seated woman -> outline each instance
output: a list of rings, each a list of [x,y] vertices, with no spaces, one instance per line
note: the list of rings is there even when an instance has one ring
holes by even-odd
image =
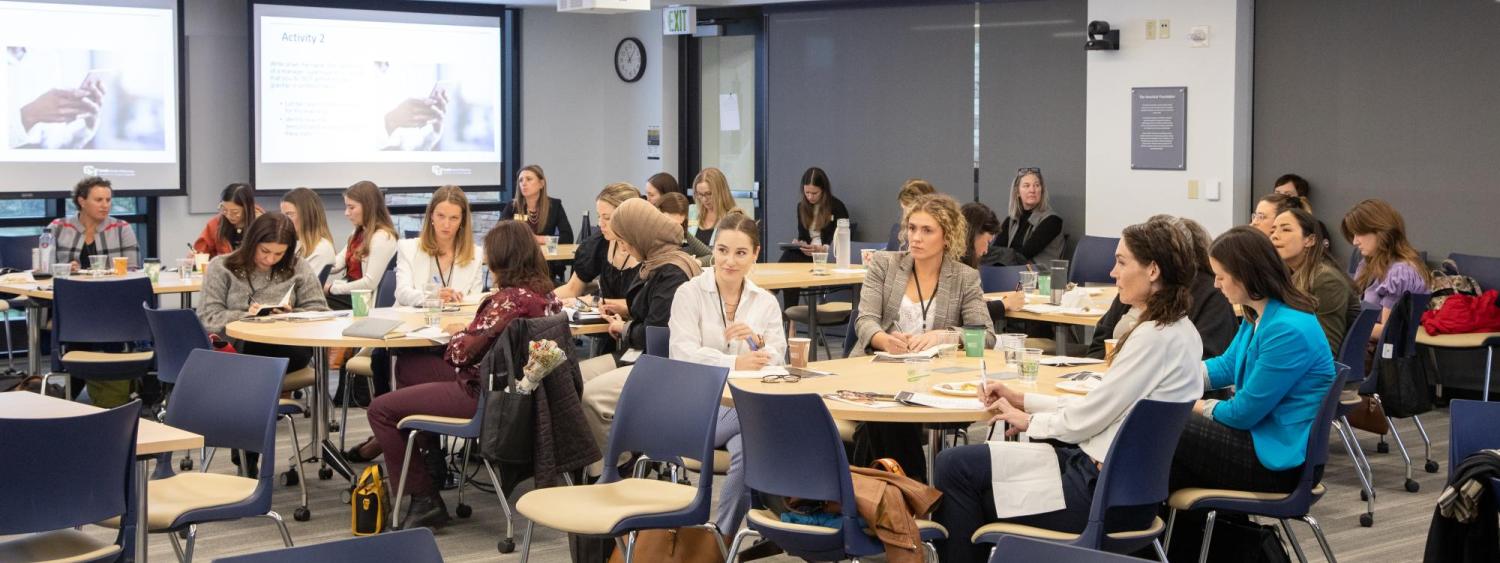
[[[700,264],[705,267],[711,264],[712,258],[712,251],[702,242],[687,233],[688,226],[689,202],[685,195],[677,193],[667,193],[660,196],[654,205],[669,218],[683,226],[683,237],[682,250],[699,260]]]
[[[639,273],[627,293],[629,320],[610,311],[604,315],[609,322],[609,334],[619,342],[617,356],[603,355],[583,361],[579,367],[585,383],[582,397],[586,418],[602,450],[606,446],[609,430],[621,390],[630,372],[630,366],[617,367],[624,351],[645,351],[647,326],[667,327],[672,313],[673,302],[678,288],[702,271],[696,260],[681,250],[680,226],[644,200],[632,199],[621,204],[614,213],[610,226],[616,236],[616,243],[640,263]]]
[[[715,266],[712,272],[705,271],[679,287],[673,300],[669,325],[671,332],[670,358],[742,370],[758,370],[768,365],[781,365],[786,346],[777,299],[746,278],[759,254],[759,225],[745,215],[737,213],[726,216],[716,225]],[[720,500],[714,520],[720,532],[730,534],[738,529],[750,506],[750,496],[745,486],[743,461],[737,412],[731,408],[720,406],[715,441],[715,447],[727,447],[731,460],[729,471],[719,493]]]
[[[638,277],[640,262],[634,258],[618,243],[618,238],[612,228],[612,218],[619,205],[631,200],[641,199],[638,190],[631,184],[622,182],[608,185],[598,195],[595,202],[599,228],[579,245],[575,256],[571,277],[567,283],[554,292],[560,300],[583,297],[591,284],[597,281],[597,304],[617,314],[626,314],[628,309],[625,299],[629,288]]]
[[[1187,315],[1191,302],[1191,285],[1197,273],[1189,240],[1178,226],[1161,218],[1125,228],[1118,246],[1112,275],[1123,301],[1141,310],[1141,320],[1119,344],[1100,386],[1082,397],[1023,392],[999,382],[989,382],[979,396],[994,416],[991,420],[1007,422],[1007,436],[1025,431],[1031,439],[1057,440],[1054,449],[1060,471],[1059,481],[1047,485],[1050,490],[1060,489],[1066,508],[1054,511],[1007,518],[1002,520],[1063,532],[1079,533],[1087,524],[1095,486],[1112,443],[1130,409],[1141,399],[1186,403],[1197,399],[1202,391],[1199,363],[1202,355],[1197,332]],[[989,546],[974,546],[969,540],[976,529],[996,519],[996,501],[1033,492],[993,489],[991,451],[988,445],[971,445],[942,451],[937,459],[935,485],[945,494],[933,517],[949,530],[949,539],[940,547],[944,563],[987,562]],[[1111,513],[1111,531],[1145,529],[1155,519],[1155,505],[1117,510]]]
[[[1345,215],[1340,227],[1346,239],[1354,245],[1361,258],[1354,277],[1355,288],[1362,292],[1363,302],[1383,308],[1380,318],[1371,335],[1371,343],[1379,339],[1392,309],[1405,293],[1428,293],[1431,282],[1430,273],[1419,254],[1406,237],[1404,221],[1400,213],[1383,200],[1369,199],[1358,204]]]
[[[517,188],[514,200],[501,205],[500,217],[522,221],[532,228],[537,243],[545,243],[548,236],[557,236],[559,244],[574,244],[574,233],[561,200],[548,195],[547,180],[541,167],[533,164],[523,167],[517,177]]]
[[[1201,225],[1194,220],[1162,214],[1151,217],[1150,220],[1166,220],[1179,226],[1192,243],[1193,266],[1196,274],[1190,286],[1192,300],[1188,316],[1199,333],[1202,342],[1203,360],[1223,354],[1233,339],[1239,321],[1232,306],[1215,286],[1213,273],[1209,264],[1209,251],[1212,239]],[[1139,320],[1140,311],[1122,302],[1117,296],[1105,314],[1097,323],[1087,356],[1104,360],[1106,339],[1120,339],[1133,328]]]
[[[239,247],[245,229],[258,215],[265,212],[255,202],[255,191],[248,183],[233,183],[223,188],[217,215],[209,220],[192,245],[194,252],[208,254],[210,258],[231,253]]]
[[[821,168],[811,167],[802,174],[801,191],[803,196],[797,203],[797,237],[794,242],[800,243],[800,248],[784,250],[778,262],[812,262],[811,254],[817,252],[829,252],[838,219],[849,219],[849,213],[844,203],[832,194],[831,183],[827,175]]]
[[[404,476],[400,472],[406,453],[406,435],[395,427],[406,416],[418,414],[462,418],[472,417],[476,413],[479,389],[483,382],[477,368],[496,340],[515,319],[546,317],[562,311],[559,303],[552,295],[549,267],[528,225],[508,219],[497,224],[484,238],[485,261],[498,289],[481,303],[475,318],[467,324],[454,322],[443,328],[453,336],[445,350],[444,359],[450,368],[445,379],[402,388],[375,398],[368,411],[369,424],[383,452],[392,484],[405,478],[405,489],[412,496],[401,522],[402,528],[439,527],[450,519],[443,501],[424,463],[413,461]],[[433,452],[440,451],[435,437],[423,434],[416,443],[425,459]]]
[[[924,179],[912,178],[903,183],[898,192],[898,205],[901,211],[897,221],[890,227],[886,251],[893,251],[901,250],[902,240],[901,236],[904,232],[904,218],[911,205],[918,197],[937,193],[935,187]]]
[[[1271,242],[1290,271],[1293,285],[1313,297],[1316,304],[1315,313],[1327,339],[1331,352],[1337,357],[1348,329],[1360,312],[1360,300],[1349,277],[1333,256],[1326,227],[1311,214],[1301,209],[1293,209],[1276,216]]]
[[[694,179],[693,188],[693,199],[697,206],[698,214],[689,230],[699,241],[706,245],[712,245],[715,226],[720,219],[733,212],[741,212],[736,205],[726,177],[720,169],[711,167],[703,169]]]
[[[324,268],[332,266],[335,256],[335,250],[325,211],[320,197],[309,188],[296,188],[284,195],[280,203],[281,212],[291,220],[296,227],[299,240],[298,256],[308,263],[315,275],[321,274]]]
[[[1051,260],[1062,258],[1064,239],[1062,235],[1063,218],[1051,210],[1040,168],[1020,168],[1013,181],[1008,215],[1002,223],[992,251],[996,256],[989,259],[996,263],[1011,265],[1030,263],[1044,264]]]
[[[1311,209],[1304,198],[1293,195],[1286,195],[1282,193],[1276,192],[1261,198],[1257,203],[1249,224],[1264,234],[1269,237],[1273,231],[1275,217],[1287,211],[1293,209],[1301,209],[1311,213]]]
[[[54,238],[56,251],[55,263],[70,263],[74,271],[95,266],[87,263],[91,256],[105,255],[111,258],[125,257],[133,268],[140,266],[139,248],[134,230],[128,222],[110,217],[112,206],[112,185],[110,181],[96,176],[91,176],[81,180],[75,187],[72,196],[79,213],[76,218],[60,218],[52,221],[47,228]],[[43,264],[41,269],[49,272],[52,264]]]
[[[986,326],[986,348],[994,344],[993,324],[982,295],[977,271],[957,260],[967,246],[967,228],[956,201],[947,195],[935,194],[916,198],[906,216],[904,237],[908,251],[877,253],[871,261],[863,284],[855,326],[857,338],[852,355],[866,355],[878,350],[896,354],[921,351],[941,344],[957,344],[960,340],[958,329],[965,326]],[[866,426],[867,448],[862,450],[861,440],[856,440],[856,451],[867,451],[872,458],[893,457],[913,479],[924,480],[927,469],[921,443],[921,425],[896,423],[871,423]],[[855,464],[864,465],[864,456],[857,454]]]
[[[645,198],[654,206],[659,206],[659,199],[664,195],[670,193],[677,193],[687,197],[676,178],[670,174],[665,172],[661,172],[651,176],[646,182]]]
[[[208,264],[202,287],[202,300],[197,310],[198,317],[209,333],[227,337],[224,327],[231,322],[258,315],[266,308],[276,308],[275,312],[326,311],[328,307],[315,274],[305,262],[297,257],[298,237],[292,221],[280,213],[271,212],[259,216],[248,225],[243,236],[243,243],[233,253],[215,258]],[[309,365],[313,352],[310,348],[235,341],[235,349],[243,354],[288,358],[287,373],[303,369]],[[254,477],[258,455],[248,453],[244,467]],[[278,306],[289,293],[291,297],[286,307]]]
[[[991,245],[991,241],[1000,233],[1000,223],[994,212],[985,204],[978,202],[971,202],[963,205],[961,211],[969,232],[965,253],[960,261],[977,270],[984,266],[995,266],[999,264],[984,263],[984,259]],[[1023,294],[1010,288],[998,288],[1006,293],[1001,300],[986,303],[992,319],[1002,319],[1006,310],[1018,310],[1025,305],[1025,298]]]
[[[354,228],[347,241],[346,247],[335,256],[333,268],[324,287],[330,306],[335,309],[346,310],[351,308],[351,291],[358,290],[376,291],[396,252],[396,243],[400,238],[396,231],[382,192],[373,182],[359,181],[344,191],[343,197],[345,204],[344,214]]]
[[[1314,300],[1294,285],[1269,239],[1253,227],[1239,226],[1220,236],[1213,244],[1210,259],[1218,287],[1230,302],[1241,306],[1244,319],[1228,351],[1203,363],[1210,389],[1233,386],[1236,392],[1229,400],[1200,400],[1183,432],[1172,463],[1170,490],[1192,487],[1221,488],[1287,494],[1297,487],[1305,457],[1308,434],[1335,375],[1332,356],[1316,316]]]

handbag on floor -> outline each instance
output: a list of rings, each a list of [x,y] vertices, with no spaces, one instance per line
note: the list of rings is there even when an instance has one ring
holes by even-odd
[[[632,560],[656,563],[723,563],[717,533],[705,528],[678,528],[670,529],[644,530],[638,533]],[[623,551],[616,549],[608,561],[611,563],[624,563]]]
[[[1375,401],[1372,397],[1362,395],[1360,404],[1352,408],[1347,417],[1351,426],[1374,434],[1383,435],[1389,433],[1389,422],[1385,415],[1380,402]]]
[[[1225,513],[1220,512],[1214,526],[1208,560],[1217,563],[1290,563],[1291,559],[1276,527],[1269,525],[1263,525],[1242,517],[1225,517]],[[1206,511],[1179,512],[1168,559],[1172,561],[1197,561],[1202,539],[1203,521],[1206,517]]]
[[[372,464],[364,470],[355,484],[351,498],[351,531],[356,536],[365,536],[378,534],[384,531],[387,526],[387,497],[379,464]]]

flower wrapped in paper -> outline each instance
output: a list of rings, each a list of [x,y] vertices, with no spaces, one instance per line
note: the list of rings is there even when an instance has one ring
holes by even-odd
[[[517,382],[516,389],[519,393],[529,394],[540,385],[542,380],[551,373],[567,359],[565,353],[551,340],[530,341],[528,348],[528,361],[523,368],[523,378]]]

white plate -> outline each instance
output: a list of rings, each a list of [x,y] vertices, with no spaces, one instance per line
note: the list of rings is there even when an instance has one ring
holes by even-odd
[[[1059,381],[1054,386],[1059,390],[1066,392],[1078,394],[1086,394],[1098,387],[1101,381],[1096,379],[1081,381]]]
[[[931,388],[934,392],[941,394],[953,396],[972,397],[976,396],[978,390],[979,380],[965,381],[933,384]],[[963,385],[971,385],[975,387],[966,389]]]

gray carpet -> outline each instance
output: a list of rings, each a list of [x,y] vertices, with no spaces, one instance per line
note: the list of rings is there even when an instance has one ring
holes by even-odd
[[[1360,439],[1374,467],[1377,495],[1375,527],[1360,528],[1357,517],[1364,512],[1353,467],[1334,433],[1325,483],[1330,493],[1314,507],[1313,514],[1324,528],[1336,557],[1346,561],[1420,561],[1432,508],[1447,473],[1448,414],[1446,409],[1435,411],[1423,417],[1432,441],[1432,458],[1443,465],[1435,475],[1421,470],[1421,441],[1410,421],[1399,421],[1401,433],[1417,464],[1414,477],[1421,485],[1420,493],[1406,493],[1401,458],[1395,450],[1388,454],[1375,453],[1376,437],[1360,432]],[[503,520],[497,498],[470,488],[464,497],[474,510],[471,519],[458,519],[437,533],[439,545],[446,561],[519,561],[519,554],[500,555],[495,546],[503,531]],[[309,481],[312,515],[311,522],[294,522],[291,516],[298,503],[298,488],[277,486],[272,507],[286,518],[295,544],[302,545],[349,537],[349,507],[341,501],[345,488],[340,480],[318,481],[315,476]],[[196,560],[208,561],[215,557],[278,548],[281,540],[268,519],[254,519],[245,521],[211,524],[200,527]],[[531,562],[560,563],[569,561],[565,535],[540,528],[535,533]],[[1295,523],[1294,532],[1312,562],[1325,560],[1308,527]],[[175,557],[166,536],[152,535],[150,557],[157,561],[170,561]],[[361,409],[350,412],[350,444],[360,441],[370,434]],[[278,470],[285,470],[291,438],[278,435]],[[233,473],[234,467],[222,453],[211,466],[213,472]],[[451,512],[456,504],[456,491],[444,493]],[[308,419],[298,419],[299,433],[306,440]],[[517,518],[516,542],[519,549],[522,522]],[[765,560],[779,563],[797,560],[785,556]],[[99,537],[112,537],[112,531],[98,529]],[[512,500],[530,487],[525,483]]]

